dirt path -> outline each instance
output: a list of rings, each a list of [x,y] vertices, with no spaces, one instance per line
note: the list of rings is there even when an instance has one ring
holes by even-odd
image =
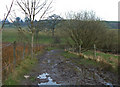
[[[94,85],[117,84],[117,78],[114,74],[107,72],[101,71],[98,69],[94,67],[86,67],[82,65],[80,66],[79,64],[79,66],[71,61],[73,59],[67,59],[67,60],[60,54],[64,51],[57,49],[59,50],[55,50],[47,51],[43,56],[37,55],[37,57],[39,61],[35,68],[28,74],[26,75],[30,76],[29,78],[25,79],[20,83],[23,85]]]

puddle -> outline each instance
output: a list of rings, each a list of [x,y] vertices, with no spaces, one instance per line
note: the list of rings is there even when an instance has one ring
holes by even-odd
[[[52,52],[54,52],[54,50],[49,51]]]
[[[41,80],[43,80],[43,79],[47,81],[48,82],[44,82],[38,83],[38,86],[43,85],[61,85],[56,83],[57,82],[53,82],[53,80],[49,75],[48,73],[44,73],[40,75],[37,77],[37,78]]]
[[[41,79],[46,79],[49,74],[48,73],[44,73],[40,75],[36,78]]]
[[[105,82],[105,85],[111,87],[112,87],[114,86],[110,83]]]
[[[48,63],[50,63],[50,60],[48,60]]]

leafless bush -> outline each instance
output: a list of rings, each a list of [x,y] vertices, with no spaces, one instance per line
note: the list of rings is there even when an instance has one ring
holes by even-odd
[[[116,33],[115,33],[112,31],[110,31],[103,21],[100,20],[100,18],[96,17],[95,13],[91,11],[92,12],[83,11],[79,13],[70,14],[69,12],[68,19],[66,22],[65,20],[63,25],[64,29],[68,35],[68,39],[69,38],[67,42],[70,46],[76,48],[75,51],[80,51],[80,48],[82,52],[92,49],[93,49],[93,45],[96,44],[97,48],[102,49],[112,50],[116,50],[117,42],[117,37]]]

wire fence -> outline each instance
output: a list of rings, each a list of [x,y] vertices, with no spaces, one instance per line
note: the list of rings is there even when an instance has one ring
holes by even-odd
[[[82,50],[81,46],[78,51],[78,49],[73,47],[71,48],[69,48],[69,47],[64,50],[67,51],[73,54],[81,56],[86,59],[94,60],[98,62],[101,62],[108,65],[113,67],[113,68],[118,66],[118,60],[119,54],[117,53],[113,55],[111,52],[110,54],[109,51],[113,52],[116,50],[111,50],[101,49],[97,48],[95,44],[94,43],[93,47],[89,48],[90,49],[84,52],[82,52],[81,48]],[[107,51],[108,53],[106,54],[103,52],[101,51]]]
[[[15,43],[11,43],[3,44],[2,49],[2,67],[3,65],[2,70],[2,77],[3,81],[7,78],[10,73],[14,71],[16,66],[21,63],[21,61],[25,59],[27,55],[28,56],[31,55],[31,45],[29,44],[23,43],[19,43],[13,42]],[[37,52],[43,49],[45,47],[40,45],[40,44],[35,44],[34,47],[34,52]]]
[[[96,51],[98,51],[106,53],[116,54],[120,54],[118,50],[117,51],[115,47],[114,51],[112,48],[112,50],[110,49],[103,49],[96,47],[95,43],[93,46],[93,47],[86,48],[82,48],[80,45],[79,48],[73,47],[71,47],[67,46],[69,47],[66,46],[65,50],[66,48],[66,50],[74,52],[79,53],[89,50],[93,51],[94,55]]]

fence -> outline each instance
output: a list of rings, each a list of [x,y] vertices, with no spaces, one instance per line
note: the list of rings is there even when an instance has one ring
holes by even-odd
[[[24,60],[25,56],[27,56],[31,55],[31,46],[32,45],[28,44],[23,43],[25,44],[19,43],[13,42],[15,43],[7,43],[3,44],[2,49],[2,67],[3,65],[2,70],[2,77],[3,81],[8,77],[9,73],[14,71],[15,67],[19,64],[20,64],[21,61]],[[37,44],[35,45],[34,46],[34,52],[40,51],[40,50],[44,48],[45,47],[38,44]]]
[[[119,54],[118,53],[114,55],[114,58],[113,55],[109,54],[109,56],[108,54],[104,54],[104,50],[105,51],[107,50],[102,49],[98,49],[95,44],[94,44],[92,48],[90,48],[90,52],[92,53],[89,53],[89,55],[84,54],[84,51],[82,54],[81,50],[81,46],[78,51],[77,49],[76,51],[76,48],[72,47],[74,48],[68,48],[64,50],[67,51],[73,54],[82,56],[83,57],[86,59],[94,60],[98,62],[101,62],[114,68],[118,66],[118,58]],[[111,50],[111,52],[114,52],[114,50]],[[99,54],[99,55],[96,54],[100,53]],[[102,50],[103,52],[100,51]],[[109,53],[109,49],[108,52]]]
[[[79,48],[66,46],[65,49],[68,51],[79,53],[81,53],[83,49],[89,50],[93,51],[94,56],[96,57],[96,52],[98,51],[106,53],[117,54],[119,55],[120,54],[118,50],[105,49],[101,49],[97,47],[96,46],[94,43],[93,47],[87,48],[82,48],[80,45]]]

